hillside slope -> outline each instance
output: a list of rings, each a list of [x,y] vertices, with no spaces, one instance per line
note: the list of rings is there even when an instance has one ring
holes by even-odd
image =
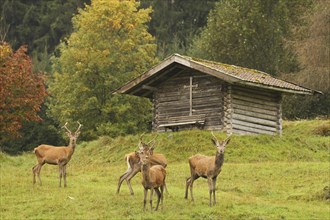
[[[283,132],[282,136],[276,135],[247,135],[243,136],[237,135],[232,135],[231,141],[226,150],[226,162],[241,163],[253,162],[278,161],[303,161],[307,162],[318,161],[329,161],[330,137],[330,120],[305,120],[303,121],[285,121],[283,127]],[[171,132],[156,134],[145,134],[142,139],[147,142],[156,137],[156,147],[155,152],[160,152],[166,155],[170,162],[175,162],[186,161],[189,156],[198,153],[212,155],[216,152],[211,140],[212,136],[210,131],[190,130],[189,131]],[[107,137],[100,137],[98,140],[86,143],[80,143],[77,150],[75,157],[80,157],[87,163],[123,163],[124,154],[137,150],[137,146],[139,141],[139,135],[133,136],[129,135],[124,137],[119,137],[114,139]],[[219,140],[227,138],[226,134],[221,132],[214,132]]]

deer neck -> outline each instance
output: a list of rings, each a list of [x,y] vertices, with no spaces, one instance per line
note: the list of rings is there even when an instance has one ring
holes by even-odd
[[[215,159],[215,166],[219,168],[223,165],[224,161],[224,153],[218,153],[217,151]]]
[[[70,139],[70,142],[67,148],[68,148],[68,153],[69,159],[73,154],[74,152],[76,147],[76,143],[73,143]]]
[[[148,164],[142,164],[141,166],[141,170],[143,178],[143,179],[146,183],[150,182],[149,169],[150,171],[150,163],[146,163]]]

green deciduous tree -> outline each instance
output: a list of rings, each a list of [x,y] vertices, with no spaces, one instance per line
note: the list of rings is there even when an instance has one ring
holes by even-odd
[[[151,9],[138,9],[139,3],[133,0],[111,0],[107,1],[95,0],[83,10],[73,18],[74,31],[71,35],[59,48],[60,56],[54,59],[53,68],[55,72],[54,77],[49,86],[49,90],[51,97],[49,107],[51,115],[61,122],[78,120],[84,125],[82,134],[87,138],[92,138],[98,135],[117,135],[125,133],[131,133],[147,130],[147,123],[150,119],[150,102],[136,97],[112,95],[112,91],[143,72],[148,68],[155,64],[156,45],[153,38],[147,31],[147,25],[150,20]]]
[[[297,66],[295,58],[289,49],[284,46],[284,38],[290,35],[290,26],[299,20],[299,12],[309,4],[310,0],[297,1],[275,0],[253,0],[249,1],[241,0],[222,0],[217,3],[214,10],[211,11],[208,18],[207,26],[202,32],[194,41],[190,50],[191,55],[211,60],[253,68],[273,74],[283,72],[293,71]]]

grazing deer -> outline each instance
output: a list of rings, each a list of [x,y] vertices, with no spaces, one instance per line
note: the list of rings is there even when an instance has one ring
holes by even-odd
[[[130,181],[137,173],[141,171],[141,165],[139,164],[140,158],[138,152],[132,152],[130,153],[125,155],[125,161],[127,162],[128,168],[125,173],[120,176],[118,181],[117,194],[119,194],[121,185],[124,180],[126,180],[128,186],[130,191],[131,195],[135,195],[134,194]],[[143,133],[140,138],[139,145],[139,147],[142,143],[142,149],[140,146],[140,152],[141,150],[145,151],[149,151],[149,159],[151,166],[156,165],[160,165],[166,168],[167,164],[167,160],[163,154],[153,153],[153,150],[155,146],[155,137],[153,140],[146,144],[142,141],[142,139]],[[149,149],[149,145],[152,141],[153,143],[152,145]]]
[[[229,136],[224,142],[219,142],[212,131],[213,138],[212,139],[213,144],[217,147],[216,156],[206,156],[198,154],[193,156],[189,158],[189,162],[191,174],[191,176],[187,178],[186,183],[185,199],[189,198],[188,197],[188,188],[190,185],[191,198],[194,202],[193,193],[193,182],[200,177],[206,178],[208,179],[209,191],[210,198],[209,203],[210,207],[212,205],[211,200],[212,202],[212,193],[213,195],[213,205],[217,204],[216,203],[216,199],[215,195],[216,181],[217,177],[221,171],[222,166],[224,161],[224,152],[226,145],[231,141]]]
[[[40,176],[40,172],[42,167],[45,163],[53,165],[59,165],[59,176],[60,180],[59,185],[61,188],[61,181],[63,176],[64,182],[64,187],[67,187],[66,180],[66,165],[70,160],[75,150],[76,144],[77,139],[80,133],[80,129],[82,125],[78,122],[79,125],[78,128],[74,134],[66,127],[67,123],[61,127],[67,130],[66,132],[70,139],[69,146],[63,146],[57,147],[50,145],[40,145],[33,149],[39,163],[32,168],[33,174],[33,184],[35,184],[36,180],[35,176],[37,175],[41,186],[42,184]]]
[[[138,153],[140,160],[142,176],[142,184],[144,188],[144,212],[146,209],[146,202],[147,198],[148,190],[150,190],[150,208],[152,212],[152,201],[153,191],[155,191],[157,195],[157,204],[155,210],[157,211],[161,199],[161,205],[163,205],[163,193],[165,185],[166,172],[165,168],[161,165],[153,165],[152,167],[152,164],[150,160],[150,154],[149,156],[150,151],[145,151],[145,149],[141,149]]]

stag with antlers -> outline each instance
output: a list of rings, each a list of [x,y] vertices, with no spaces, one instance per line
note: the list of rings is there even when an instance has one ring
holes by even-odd
[[[37,175],[39,180],[39,184],[42,185],[40,176],[40,172],[42,167],[45,163],[53,165],[59,165],[59,185],[61,188],[61,181],[63,176],[64,183],[64,187],[67,187],[66,180],[66,165],[70,160],[75,150],[77,138],[79,137],[80,131],[82,125],[78,121],[78,128],[73,134],[67,127],[67,121],[63,127],[67,132],[66,132],[70,139],[69,146],[60,146],[58,147],[50,145],[39,145],[38,147],[34,148],[34,152],[37,158],[38,164],[32,168],[33,174],[33,184],[35,184],[36,180],[35,176]]]
[[[119,177],[117,191],[117,195],[120,191],[120,188],[123,181],[126,180],[128,186],[130,191],[131,195],[135,195],[134,194],[130,181],[137,173],[141,171],[140,158],[138,152],[132,152],[130,153],[125,155],[125,160],[127,163],[128,168],[127,168],[126,172]],[[153,150],[155,146],[156,141],[155,140],[157,136],[147,143],[143,142],[142,138],[144,135],[143,133],[140,137],[138,146],[140,151],[148,152],[150,156],[149,157],[150,164],[151,166],[156,165],[160,165],[166,168],[167,164],[167,160],[163,154],[153,153]]]
[[[216,205],[216,199],[215,195],[216,181],[217,177],[220,173],[224,160],[224,151],[226,146],[230,141],[230,136],[224,141],[220,142],[212,132],[212,137],[213,135],[212,142],[216,146],[217,150],[215,156],[207,156],[198,154],[193,156],[189,158],[189,162],[191,174],[191,176],[187,178],[186,182],[186,186],[185,199],[189,198],[188,197],[188,187],[190,187],[191,198],[194,202],[193,193],[193,182],[200,177],[207,178],[209,187],[209,197],[210,195],[209,204],[210,207],[212,204],[212,194],[213,196],[213,205]]]

